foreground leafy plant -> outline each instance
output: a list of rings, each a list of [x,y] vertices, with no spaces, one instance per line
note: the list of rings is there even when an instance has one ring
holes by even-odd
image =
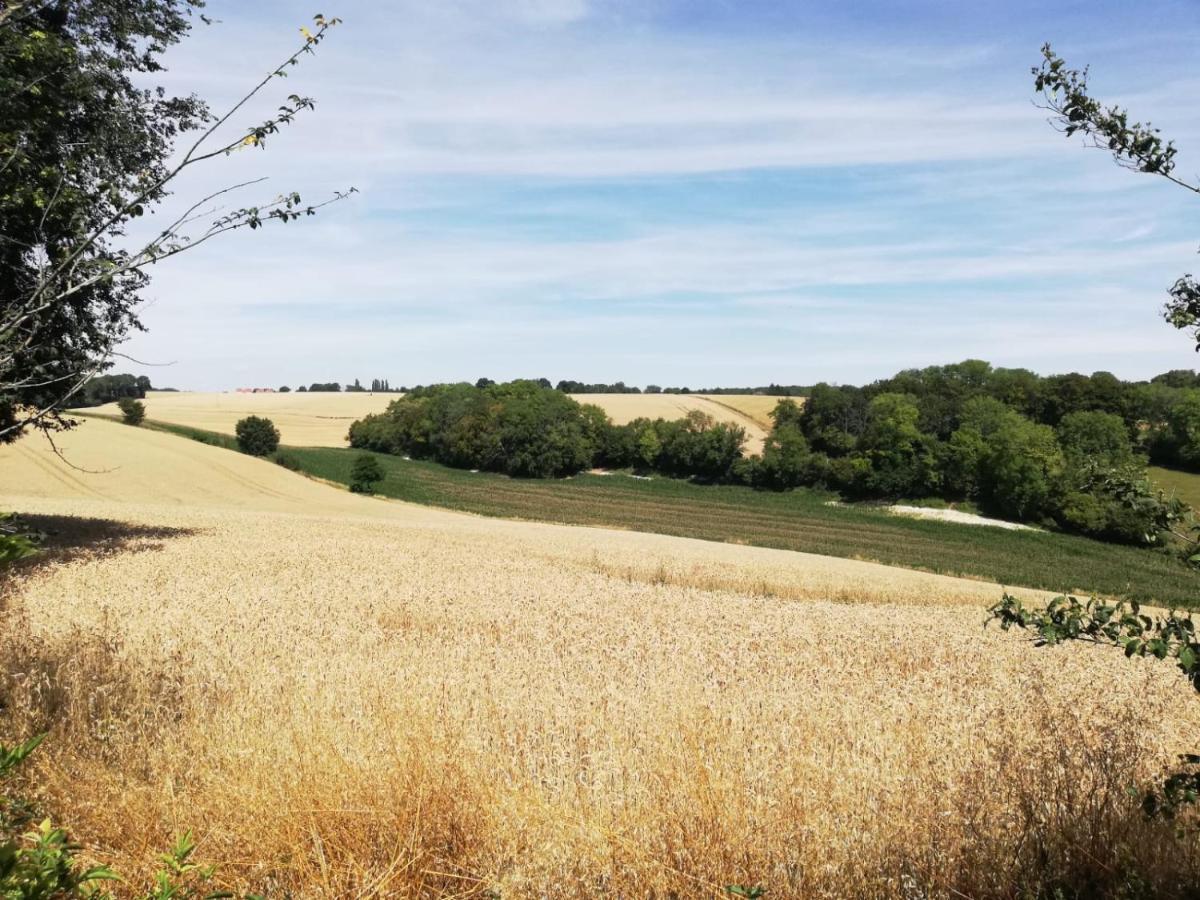
[[[1036,646],[1054,646],[1066,641],[1080,640],[1123,648],[1126,658],[1151,656],[1160,660],[1172,660],[1196,691],[1200,693],[1200,647],[1192,614],[1181,615],[1173,609],[1165,615],[1148,616],[1143,613],[1138,603],[1106,603],[1094,598],[1084,601],[1072,596],[1058,596],[1043,608],[1027,608],[1018,598],[1005,593],[1001,601],[990,608],[988,622],[996,620],[1005,631],[1015,628],[1035,632]],[[1143,795],[1143,809],[1149,815],[1173,819],[1182,811],[1200,800],[1200,754],[1187,753],[1180,756],[1181,769],[1167,777],[1158,790]]]
[[[27,823],[22,804],[0,796],[0,899],[5,900],[43,900],[84,897],[94,900],[106,900],[111,896],[100,887],[105,882],[124,881],[107,865],[81,866],[78,857],[80,845],[72,842],[65,830],[54,826],[47,817],[28,832],[18,833]],[[214,900],[236,897],[233,893],[208,889],[215,872],[215,866],[202,866],[190,861],[197,846],[191,832],[185,831],[177,837],[171,849],[160,856],[161,866],[148,890],[134,895],[147,900]],[[0,744],[0,779],[4,779],[20,767],[42,742],[45,734],[11,747]],[[259,895],[246,895],[245,900],[263,900]]]
[[[24,530],[11,514],[0,514],[0,569],[14,562],[34,554],[37,549],[36,538]]]

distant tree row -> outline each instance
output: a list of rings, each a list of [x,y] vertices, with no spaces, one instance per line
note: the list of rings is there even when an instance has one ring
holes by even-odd
[[[789,400],[780,401],[772,415],[774,424],[762,456],[742,469],[747,481],[766,487],[820,486],[854,499],[938,498],[973,501],[985,511],[1009,519],[1034,522],[1119,542],[1156,545],[1163,541],[1167,501],[1152,488],[1144,470],[1148,457],[1168,462],[1193,460],[1200,467],[1200,388],[1172,387],[1163,381],[1129,384],[1107,373],[1040,377],[1026,370],[995,369],[982,360],[909,371],[862,388],[821,384],[812,387],[803,407]]]
[[[372,392],[376,393],[397,392],[404,392],[406,387],[392,388],[387,379],[372,379],[370,388],[363,386],[357,377],[352,384],[343,385],[337,382],[321,383],[313,383],[307,386],[301,385],[295,389],[299,392]],[[279,387],[279,392],[283,393],[290,392],[291,388],[287,385]]]
[[[93,377],[87,382],[76,396],[75,405],[80,408],[97,406],[118,401],[123,398],[143,399],[147,391],[152,390],[151,380],[146,376],[136,376],[129,374],[112,374]]]
[[[562,392],[576,394],[713,394],[755,394],[771,396],[797,396],[806,394],[808,389],[797,385],[786,386],[774,384],[756,387],[735,387],[692,389],[688,387],[665,387],[651,383],[642,388],[626,385],[622,380],[611,384],[599,383],[587,383],[570,380],[560,380],[554,388]]]
[[[368,416],[350,426],[349,440],[352,447],[433,460],[450,466],[500,472],[519,477],[564,477],[594,466],[632,467],[709,480],[730,480],[735,463],[741,459],[745,432],[739,427],[717,422],[698,411],[679,421],[641,419],[623,426],[614,426],[604,411],[595,405],[582,404],[545,382],[523,380],[499,384],[482,379],[475,385],[467,383],[418,387],[391,403],[384,413]]]
[[[591,384],[569,380],[560,380],[554,388],[561,392],[579,394],[639,394],[643,392],[640,388],[626,385],[621,380],[612,384],[597,383]]]

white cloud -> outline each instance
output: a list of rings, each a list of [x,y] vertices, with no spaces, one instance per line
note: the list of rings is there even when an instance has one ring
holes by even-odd
[[[1043,369],[1113,367],[1133,376],[1190,362],[1187,344],[1153,316],[1156,292],[1195,259],[1186,208],[1170,186],[1113,169],[1110,160],[1054,136],[1029,100],[1028,61],[1008,58],[1003,39],[965,46],[888,44],[817,34],[738,35],[662,31],[646,23],[645,4],[546,0],[359,3],[338,11],[348,21],[273,94],[234,118],[239,128],[266,116],[287,92],[316,95],[319,106],[260,151],[239,153],[180,185],[180,199],[231,181],[271,172],[273,189],[300,187],[308,200],[353,183],[364,193],[313,221],[207,246],[153,272],[151,333],[131,344],[134,355],[183,361],[164,378],[184,386],[227,387],[250,376],[259,381],[385,376],[409,380],[526,374],[671,382],[855,380],[897,368],[972,355]],[[248,8],[228,0],[211,4],[224,25],[196,34],[173,59],[173,85],[227,102],[296,42],[292,8],[278,3]],[[1138,81],[1125,99],[1184,140],[1190,135],[1180,99],[1188,78],[1164,70],[1153,90]],[[714,192],[714,173],[758,173],[775,172],[789,197],[777,207],[733,189]],[[542,184],[558,191],[505,209],[497,185],[530,191]],[[629,203],[629,190],[683,186],[644,207]]]

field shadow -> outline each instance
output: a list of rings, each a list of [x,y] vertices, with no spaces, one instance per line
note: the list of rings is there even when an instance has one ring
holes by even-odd
[[[199,529],[167,526],[150,526],[116,520],[56,515],[20,514],[19,521],[23,527],[42,536],[39,547],[39,552],[13,566],[12,572],[28,572],[85,557],[102,558],[128,553],[156,552],[163,549],[168,540],[197,534]]]

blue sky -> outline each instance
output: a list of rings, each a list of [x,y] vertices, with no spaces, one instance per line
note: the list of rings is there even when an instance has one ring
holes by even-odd
[[[1180,174],[1200,171],[1200,132],[1194,110],[1200,6],[1193,3],[888,2],[829,4],[719,0],[441,0],[437,3],[348,1],[321,11],[344,19],[318,53],[233,125],[252,125],[292,91],[315,96],[318,106],[265,149],[222,158],[181,185],[175,201],[258,174],[272,177],[247,203],[290,188],[313,200],[350,184],[362,192],[303,224],[231,236],[159,266],[147,296],[146,333],[129,343],[131,356],[171,366],[143,369],[157,382],[197,390],[387,376],[394,384],[524,376],[697,386],[868,381],[903,368],[976,357],[1044,372],[1108,370],[1131,379],[1197,363],[1189,341],[1158,318],[1167,285],[1194,265],[1200,241],[1193,196],[1160,180],[1118,170],[1105,155],[1055,135],[1033,103],[1030,69],[1047,39],[1073,64],[1091,63],[1094,92],[1151,120],[1180,144]],[[170,52],[167,87],[200,93],[218,108],[288,52],[313,10],[294,2],[209,1],[217,22]]]

